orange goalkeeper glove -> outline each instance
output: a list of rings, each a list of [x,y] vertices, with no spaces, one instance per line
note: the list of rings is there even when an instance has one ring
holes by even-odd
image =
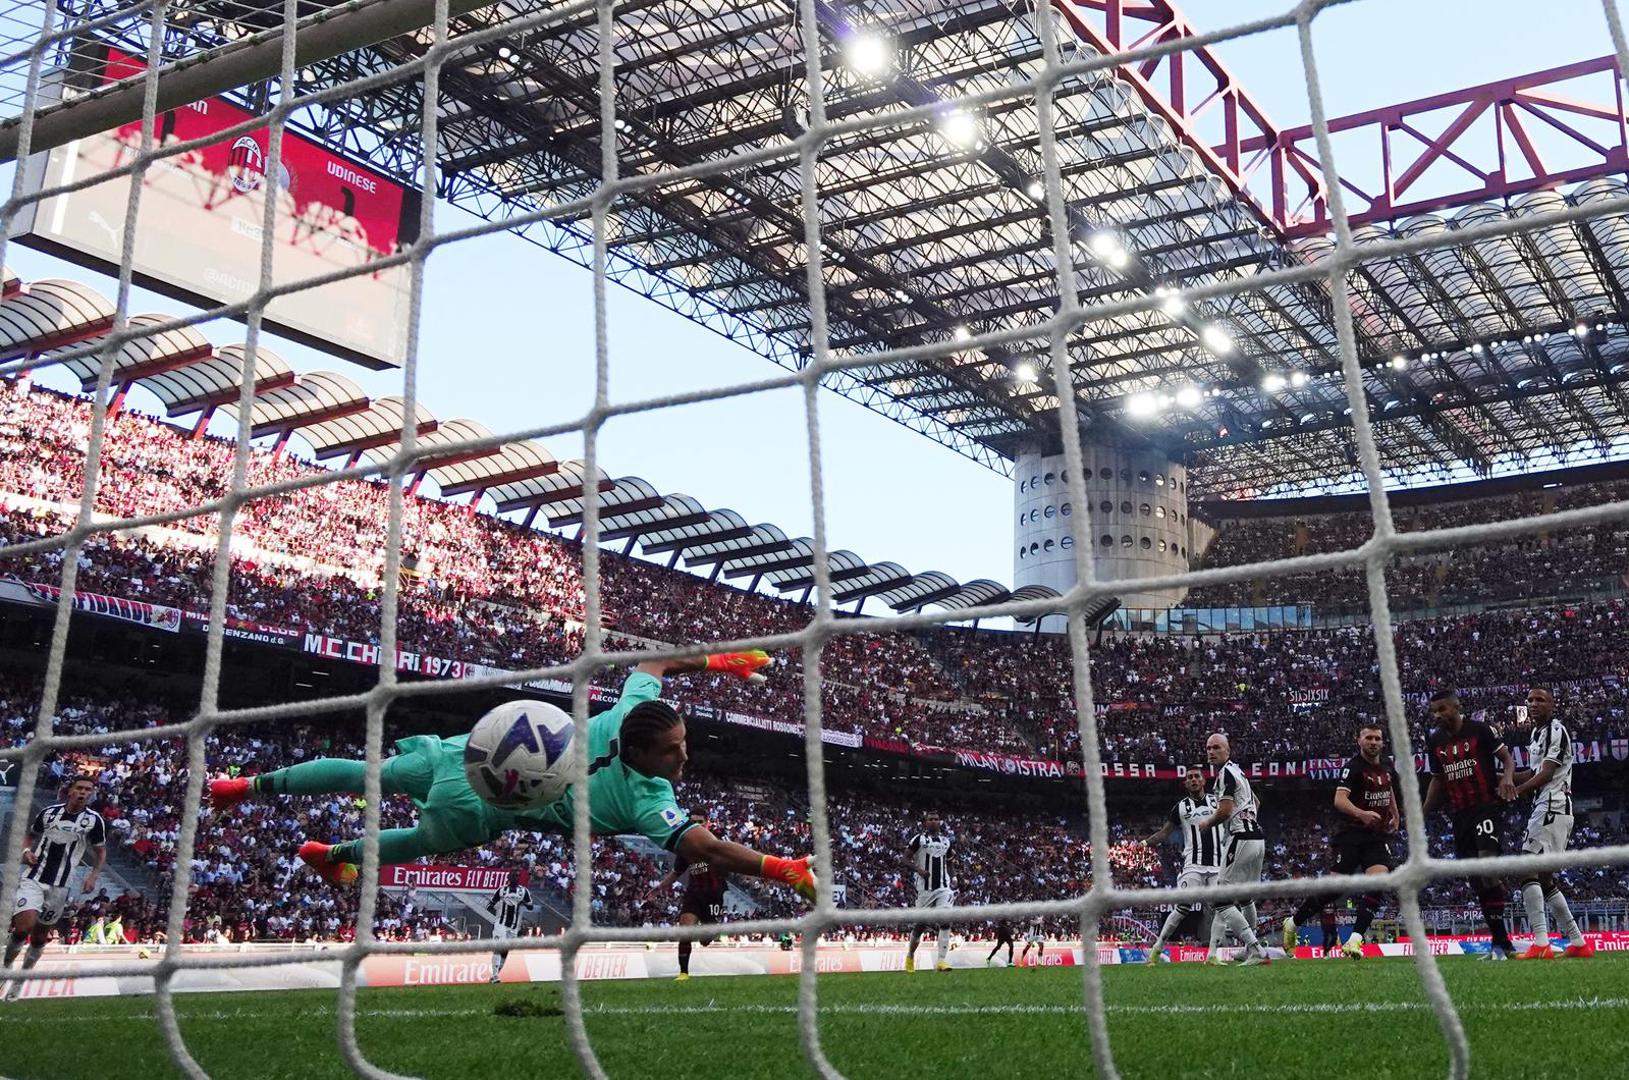
[[[770,657],[764,650],[757,649],[740,652],[711,654],[706,657],[706,670],[730,674],[749,682],[760,683],[768,678],[759,671],[769,665]]]
[[[814,902],[816,894],[815,878],[810,868],[811,856],[794,859],[789,859],[766,855],[763,859],[760,872],[764,878],[781,882],[789,886],[801,896],[810,902]]]

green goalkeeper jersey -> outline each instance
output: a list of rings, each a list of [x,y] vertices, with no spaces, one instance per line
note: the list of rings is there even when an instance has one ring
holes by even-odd
[[[636,705],[660,697],[661,681],[648,673],[636,671],[629,676],[614,707],[588,720],[588,782],[592,833],[598,835],[638,833],[671,851],[692,824],[677,804],[672,784],[664,778],[643,775],[621,760],[619,735],[623,719]],[[575,786],[561,798],[543,808],[514,814],[514,827],[571,834],[576,794]]]

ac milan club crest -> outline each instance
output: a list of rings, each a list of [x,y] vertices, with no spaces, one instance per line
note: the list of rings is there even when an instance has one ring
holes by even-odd
[[[235,189],[241,193],[248,194],[258,189],[265,178],[265,159],[259,144],[251,135],[243,135],[234,142],[229,155],[228,174]]]

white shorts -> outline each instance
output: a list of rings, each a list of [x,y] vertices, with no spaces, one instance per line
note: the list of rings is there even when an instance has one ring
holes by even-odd
[[[1183,868],[1177,880],[1176,887],[1180,890],[1215,884],[1220,873],[1220,868],[1191,866]],[[1184,912],[1193,910],[1201,905],[1194,903],[1184,903],[1179,899],[1176,903],[1176,907]]]
[[[1553,853],[1566,851],[1574,819],[1572,815],[1552,813],[1545,807],[1536,807],[1528,821],[1522,850],[1526,853]]]
[[[951,888],[942,888],[933,890],[919,890],[916,897],[915,904],[916,908],[937,908],[954,906],[954,894]]]
[[[1026,931],[1024,939],[1026,945],[1033,944],[1044,945],[1045,939],[1043,934],[1033,931]]]
[[[1261,839],[1246,839],[1231,841],[1224,858],[1224,864],[1215,882],[1221,885],[1255,883],[1260,881],[1265,852],[1265,842]]]
[[[492,937],[495,939],[511,939],[518,936],[518,931],[504,926],[500,924],[494,924]]]
[[[38,912],[38,924],[45,927],[53,926],[61,917],[66,906],[68,890],[66,886],[47,887],[36,881],[25,878],[20,882],[13,915],[28,911]]]

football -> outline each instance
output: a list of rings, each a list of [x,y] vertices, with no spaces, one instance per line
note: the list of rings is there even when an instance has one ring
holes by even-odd
[[[573,719],[557,706],[534,700],[517,700],[502,704],[483,715],[470,734],[465,747],[464,768],[471,787],[485,801],[504,809],[522,809],[545,806],[563,796],[569,784],[569,751],[573,734]]]

